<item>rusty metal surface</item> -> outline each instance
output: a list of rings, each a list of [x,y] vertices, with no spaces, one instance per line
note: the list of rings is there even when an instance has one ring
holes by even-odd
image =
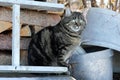
[[[92,8],[88,11],[87,20],[87,24],[85,29],[82,34],[82,40],[81,40],[83,45],[92,45],[105,47],[110,48],[115,50],[120,51],[120,14],[117,13],[113,11],[105,9],[96,8]]]

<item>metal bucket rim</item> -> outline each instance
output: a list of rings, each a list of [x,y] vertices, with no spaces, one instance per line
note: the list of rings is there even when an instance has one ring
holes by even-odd
[[[76,60],[77,58],[82,60],[85,59],[86,61],[86,59],[90,60],[94,60],[103,59],[109,58],[113,56],[113,50],[109,49],[106,49],[104,50],[93,52],[88,53],[80,55],[78,52],[78,54],[74,54],[70,59],[70,63],[74,63],[75,62],[76,64],[76,61],[80,62],[78,61],[80,60]]]
[[[109,48],[114,50],[120,51],[120,45],[111,42],[107,42],[107,41],[100,41],[100,40],[88,39],[88,40],[82,40],[82,45],[89,45],[92,46],[93,45],[94,46],[106,47],[106,48]],[[87,39],[87,38],[86,38]],[[105,44],[106,44],[106,45]],[[118,45],[118,46],[117,45]]]
[[[107,57],[111,57],[113,54],[110,53],[114,52],[110,49],[106,49],[104,50],[93,52],[88,53],[82,56],[92,56],[96,54],[97,57],[97,55],[102,56],[103,55]]]

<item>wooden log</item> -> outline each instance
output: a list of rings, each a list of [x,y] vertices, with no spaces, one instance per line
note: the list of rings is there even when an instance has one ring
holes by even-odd
[[[25,26],[21,28],[20,35],[22,37],[30,37],[31,35],[31,31],[29,25],[25,25]],[[45,27],[37,26],[33,26],[34,30],[35,28],[35,33],[36,33]]]
[[[43,30],[43,27],[39,26],[34,26],[35,30],[35,33],[39,32],[42,28]]]
[[[0,65],[11,65],[12,63],[12,51],[11,50],[7,51],[9,50],[0,50]],[[27,50],[21,50],[20,53],[20,64],[23,65],[27,65],[27,61],[28,63],[27,58]]]
[[[0,33],[1,33],[8,29],[12,27],[12,24],[10,22],[0,21]]]
[[[26,37],[31,36],[31,32],[29,26],[30,25],[25,25],[27,26],[22,27],[20,31],[20,36],[22,37]]]
[[[23,24],[36,25],[43,26],[47,26],[52,25],[52,26],[57,24],[61,19],[59,15],[53,14],[42,13],[38,11],[29,10],[25,9],[27,10],[21,10],[21,14],[20,12],[21,16],[20,17],[21,21],[20,19],[22,25]],[[12,10],[9,8],[0,7],[0,19],[1,21],[5,21],[12,22]]]
[[[11,50],[12,48],[12,37],[10,35],[6,35],[0,34],[0,50]],[[28,47],[30,40],[30,38],[21,38],[20,41],[20,49],[22,50],[26,50]]]

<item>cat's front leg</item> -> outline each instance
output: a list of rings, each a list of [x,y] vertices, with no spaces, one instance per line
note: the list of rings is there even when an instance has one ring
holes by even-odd
[[[72,54],[72,51],[68,48],[70,47],[65,47],[67,48],[62,49],[59,54],[58,57],[58,65],[62,66],[69,67],[69,63],[68,65],[67,60]]]

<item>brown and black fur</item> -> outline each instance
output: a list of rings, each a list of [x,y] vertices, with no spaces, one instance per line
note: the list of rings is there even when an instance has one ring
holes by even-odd
[[[75,47],[79,46],[80,42],[80,38],[81,32],[82,32],[84,28],[86,23],[83,15],[82,14],[82,13],[77,12],[73,12],[71,16],[65,17],[56,25],[54,26],[50,26],[43,29],[33,36],[31,41],[29,45],[28,52],[28,64],[32,66],[68,66],[67,63],[68,58],[73,54],[71,53],[74,49]],[[80,26],[80,30],[76,31],[72,30],[70,27],[70,25],[73,29],[74,27],[75,26],[73,25]],[[75,24],[74,22],[73,24],[74,20],[76,20]],[[80,22],[78,21],[83,20]],[[74,26],[71,26],[72,25]]]

